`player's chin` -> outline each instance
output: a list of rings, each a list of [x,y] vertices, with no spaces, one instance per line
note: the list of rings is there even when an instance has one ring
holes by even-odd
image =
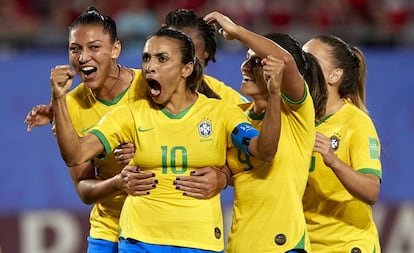
[[[82,82],[83,82],[86,87],[92,90],[94,90],[100,87],[100,83],[96,80],[92,80],[84,79],[81,77]]]
[[[161,94],[157,94],[157,95],[150,94],[150,96],[153,102],[157,104],[160,104],[161,105],[166,103],[165,99],[163,98]]]
[[[257,88],[255,83],[251,82],[243,82],[240,87],[240,93],[244,94],[245,95],[252,95],[256,93],[257,93]]]

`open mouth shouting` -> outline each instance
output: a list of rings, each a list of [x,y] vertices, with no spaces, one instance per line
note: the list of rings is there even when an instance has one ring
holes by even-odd
[[[84,78],[86,81],[91,80],[93,80],[96,76],[97,68],[92,66],[86,66],[81,68],[81,73],[82,73]]]
[[[161,86],[157,80],[149,78],[150,79],[146,79],[147,84],[149,85],[150,93],[152,97],[156,97],[160,96],[161,92]]]

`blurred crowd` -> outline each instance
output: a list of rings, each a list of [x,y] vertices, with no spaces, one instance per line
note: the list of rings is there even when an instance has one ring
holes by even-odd
[[[73,19],[89,6],[94,6],[114,19],[117,23],[119,35],[124,47],[135,48],[141,44],[145,37],[155,31],[161,24],[165,15],[170,11],[179,8],[194,9],[200,15],[204,15],[213,10],[218,10],[232,18],[236,23],[246,26],[260,33],[266,33],[270,31],[287,32],[300,41],[305,41],[316,34],[335,34],[355,45],[361,46],[414,47],[414,0],[254,0],[94,0],[75,0],[69,1],[47,0],[0,0],[0,50],[4,50],[36,48],[66,48],[68,27]]]

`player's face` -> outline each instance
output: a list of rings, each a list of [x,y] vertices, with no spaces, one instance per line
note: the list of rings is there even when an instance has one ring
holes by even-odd
[[[186,91],[186,78],[189,74],[186,65],[182,63],[182,56],[179,41],[175,39],[166,37],[151,37],[146,43],[143,50],[142,63],[142,73],[149,86],[150,94],[155,103],[164,105],[169,102],[174,95],[181,94]]]
[[[249,49],[247,52],[246,57],[241,66],[241,70],[243,77],[242,84],[240,90],[240,92],[244,95],[251,97],[258,95],[267,94],[267,90],[265,81],[263,75],[263,67],[261,63],[261,58],[256,55],[255,52]]]
[[[328,45],[317,39],[312,39],[303,45],[302,49],[306,52],[311,54],[316,57],[322,69],[325,80],[329,82],[329,77],[334,68],[332,67],[330,54],[329,56],[330,49],[329,45]]]
[[[201,34],[200,33],[197,27],[186,27],[179,30],[191,38],[194,44],[196,57],[199,59],[203,66],[205,65],[205,59],[209,56],[207,51],[206,50],[205,41]]]
[[[114,44],[110,39],[110,34],[104,33],[102,25],[81,25],[72,29],[69,34],[69,61],[80,78],[88,88],[97,89],[103,86],[108,76],[117,72],[114,69],[114,63],[119,54],[117,50],[118,42]]]

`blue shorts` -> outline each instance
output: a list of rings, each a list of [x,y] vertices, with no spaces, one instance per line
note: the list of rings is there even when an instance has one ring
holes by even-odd
[[[119,245],[119,253],[128,253],[132,252],[137,253],[150,253],[154,252],[161,253],[222,253],[225,251],[213,251],[182,247],[174,246],[163,245],[151,244],[138,241],[132,239],[128,239],[120,238]]]
[[[95,239],[88,236],[88,244],[87,253],[118,253],[118,243],[102,239]]]

